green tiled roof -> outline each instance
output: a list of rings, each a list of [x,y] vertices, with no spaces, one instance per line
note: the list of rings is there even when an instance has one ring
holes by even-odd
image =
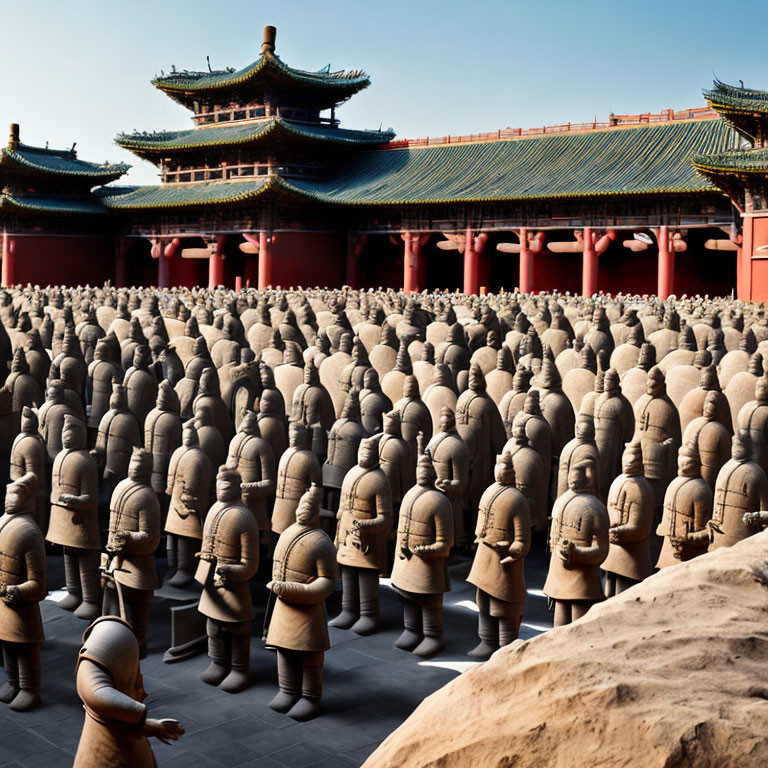
[[[94,192],[106,208],[133,210],[176,207],[190,207],[204,205],[219,205],[243,202],[259,196],[272,187],[282,183],[275,177],[265,177],[248,181],[215,181],[184,184],[178,183],[155,186],[129,187],[105,187]]]
[[[72,198],[64,196],[55,197],[19,196],[3,192],[0,196],[0,210],[7,210],[21,213],[58,215],[59,214],[84,214],[89,215],[106,213],[105,208],[95,199]]]
[[[508,201],[705,192],[715,188],[691,166],[692,156],[721,152],[738,145],[738,135],[720,119],[665,122],[628,128],[424,148],[365,151],[350,158],[333,178],[323,181],[294,179],[289,181],[275,177],[251,181],[220,181],[135,188],[117,193],[105,190],[104,204],[112,208],[135,208],[201,206],[242,201],[270,191],[300,196],[325,203],[348,205],[402,205]]]
[[[325,71],[311,72],[288,67],[276,54],[267,52],[263,54],[253,63],[243,69],[208,72],[175,72],[155,78],[151,83],[179,102],[189,106],[194,99],[213,98],[222,93],[261,91],[282,87],[314,94],[329,107],[347,99],[370,84],[370,77],[360,70],[348,71]]]
[[[694,171],[689,162],[692,155],[726,150],[737,142],[737,134],[719,119],[675,122],[570,134],[545,135],[532,138],[417,149],[399,149],[363,153],[340,174],[330,181],[314,183],[308,192],[319,198],[347,204],[397,204],[523,200],[700,192],[712,189],[711,185]],[[296,182],[296,186],[307,187],[307,182]]]
[[[714,109],[724,114],[731,112],[750,114],[768,114],[768,92],[733,86],[715,79],[712,89],[704,91],[704,96]]]
[[[130,166],[125,164],[98,164],[78,159],[75,151],[65,150],[61,151],[46,149],[19,144],[18,146],[0,149],[0,167],[14,167],[46,175],[66,176],[92,180],[94,184],[103,184],[117,179],[129,170]]]
[[[694,167],[702,173],[709,171],[731,173],[749,173],[768,174],[768,149],[749,149],[745,150],[735,150],[712,154],[694,156],[691,161]]]
[[[214,127],[171,132],[120,134],[116,139],[117,144],[140,155],[149,154],[187,151],[205,148],[253,144],[269,138],[272,142],[295,141],[328,143],[353,146],[375,146],[391,140],[394,136],[394,132],[346,130],[325,125],[302,124],[275,117],[248,124],[225,124]]]

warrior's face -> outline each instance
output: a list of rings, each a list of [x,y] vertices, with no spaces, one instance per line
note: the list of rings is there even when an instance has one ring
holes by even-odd
[[[455,415],[453,411],[446,408],[441,411],[440,422],[440,431],[445,432],[451,432],[455,430]]]

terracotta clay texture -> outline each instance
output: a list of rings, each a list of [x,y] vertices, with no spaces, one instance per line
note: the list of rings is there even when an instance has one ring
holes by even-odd
[[[468,653],[470,657],[484,659],[500,647],[513,642],[517,637],[526,596],[524,566],[524,559],[530,548],[530,535],[531,523],[526,500],[514,485],[514,467],[512,458],[508,453],[498,457],[495,469],[495,482],[486,490],[481,498],[475,535],[476,551],[467,581],[477,587],[478,623],[479,644]]]
[[[277,647],[279,692],[270,703],[271,709],[287,714],[297,720],[309,720],[317,715],[322,691],[324,653],[330,646],[326,621],[325,600],[332,593],[338,573],[335,548],[326,533],[319,528],[322,489],[314,483],[302,496],[296,512],[296,521],[282,532],[275,548],[271,581],[268,586],[274,596],[272,612],[265,621],[265,640],[267,645]]]
[[[16,711],[29,711],[41,702],[41,668],[40,651],[44,635],[39,603],[47,595],[45,550],[43,536],[35,520],[36,504],[36,475],[27,472],[6,488],[5,513],[0,519],[0,628],[6,681],[0,689],[0,700]]]
[[[207,619],[209,666],[200,678],[205,682],[217,686],[229,693],[239,693],[249,685],[251,623],[254,615],[249,582],[259,568],[259,529],[255,518],[250,510],[240,502],[242,477],[235,466],[220,466],[216,479],[216,500],[206,515],[198,567],[194,578],[203,586],[198,609]]]
[[[148,739],[153,736],[166,740],[176,740],[185,732],[177,720],[148,718],[139,659],[139,647],[130,625],[120,617],[106,616],[95,621],[84,633],[76,670],[77,691],[85,710],[85,720],[73,768],[100,768],[107,765],[116,768],[153,768],[156,764]]]

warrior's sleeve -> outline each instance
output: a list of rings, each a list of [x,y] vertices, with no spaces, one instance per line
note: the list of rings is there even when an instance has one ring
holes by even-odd
[[[642,541],[648,536],[649,530],[649,523],[647,505],[643,505],[634,500],[628,501],[628,516],[627,523],[615,527],[613,530],[619,533],[621,542],[633,542]]]
[[[609,545],[607,528],[603,524],[602,520],[595,514],[592,520],[592,545],[587,547],[575,545],[571,552],[571,559],[574,564],[581,565],[598,565],[604,561],[608,555]]]
[[[763,511],[768,510],[768,478],[764,473],[760,473],[760,479],[758,485],[759,511]]]
[[[375,497],[376,511],[375,517],[369,520],[359,522],[360,527],[368,528],[387,529],[391,528],[393,516],[393,509],[391,489],[389,481],[385,477],[378,490]]]
[[[76,682],[78,694],[87,708],[101,719],[108,721],[116,721],[138,727],[142,727],[146,717],[146,706],[115,689],[112,683],[112,678],[106,670],[87,659],[81,659],[78,665]]]
[[[447,558],[453,545],[453,510],[446,497],[444,498],[445,504],[441,504],[434,516],[435,536],[435,540],[433,544],[425,545],[419,556],[428,559]],[[419,501],[424,501],[424,496]]]
[[[97,502],[98,494],[98,475],[96,465],[94,461],[87,453],[82,459],[81,464],[78,468],[78,475],[79,495],[75,495],[73,501],[67,505],[68,508],[75,509],[87,509],[94,506]]]
[[[309,488],[310,484],[314,483],[318,485],[322,485],[322,471],[318,461],[314,454],[311,454],[313,460],[311,461],[309,481],[306,488]]]
[[[711,491],[706,484],[702,484],[701,488],[697,490],[693,503],[694,530],[687,535],[690,542],[697,542],[701,543],[709,540],[709,530],[707,523],[711,519],[713,508],[713,499]]]
[[[168,496],[172,495],[176,479],[177,469],[181,454],[181,449],[178,449],[172,453],[169,465],[166,493]]]
[[[241,532],[239,539],[240,541],[240,557],[238,563],[228,564],[228,568],[232,582],[241,582],[250,580],[257,572],[259,564],[259,541],[258,532],[254,525],[253,530]]]
[[[159,545],[161,533],[161,512],[157,496],[153,493],[147,495],[147,503],[143,504],[138,517],[138,531],[129,531],[129,545],[128,550],[130,554],[139,555],[150,555],[154,553]]]
[[[280,584],[278,596],[287,602],[307,605],[321,603],[332,594],[338,574],[338,567],[336,561],[336,551],[327,536],[323,535],[319,541],[315,538],[315,568],[318,576],[308,583],[284,582]]]
[[[45,550],[41,536],[27,547],[24,553],[26,568],[26,580],[18,585],[19,598],[26,602],[36,603],[44,599],[47,593]]]
[[[253,495],[255,497],[268,497],[274,494],[276,486],[275,459],[273,449],[266,443],[266,449],[259,456],[261,471],[261,480],[256,482],[244,483],[241,486],[243,490],[256,491]]]
[[[519,556],[524,557],[528,554],[531,544],[531,521],[527,503],[522,501],[515,505],[519,508],[514,516],[512,528],[512,543],[522,545],[522,550]]]

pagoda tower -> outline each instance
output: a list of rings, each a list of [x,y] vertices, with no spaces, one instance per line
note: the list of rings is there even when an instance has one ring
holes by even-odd
[[[9,285],[19,282],[67,283],[78,277],[79,262],[87,263],[89,256],[105,256],[107,266],[102,272],[101,266],[79,273],[90,275],[94,281],[111,277],[112,259],[106,255],[113,247],[109,212],[92,192],[94,188],[116,180],[131,167],[123,164],[98,164],[79,159],[74,147],[64,150],[36,147],[21,143],[19,124],[10,125],[8,145],[0,150],[0,230],[2,234],[2,285]]]
[[[741,300],[768,301],[768,92],[732,86],[715,79],[713,88],[703,93],[712,108],[737,131],[741,138],[741,147],[713,154],[695,156],[692,160],[694,168],[729,196],[742,218],[742,229],[737,267],[737,295]]]
[[[244,254],[258,254],[258,285],[264,287],[287,277],[283,268],[276,276],[272,258],[273,233],[289,225],[295,230],[297,219],[309,233],[333,227],[334,221],[306,199],[297,199],[292,182],[326,180],[352,153],[381,146],[394,138],[391,131],[362,131],[341,129],[336,114],[338,106],[370,84],[370,77],[360,70],[310,72],[288,67],[275,52],[276,28],[266,26],[259,59],[243,69],[199,72],[173,70],[152,80],[154,86],[191,111],[194,127],[190,130],[121,134],[115,140],[120,146],[157,165],[162,185],[110,191],[103,197],[104,205],[130,215],[130,234],[149,237],[155,245],[154,255],[160,259],[158,283],[162,286],[171,282],[169,265],[162,258],[172,258],[181,239],[181,255],[192,258],[204,256],[209,259],[209,285],[224,283],[223,255],[227,251],[226,236],[242,234],[246,241],[238,246]],[[183,236],[203,237],[206,248],[184,248]],[[240,269],[254,278],[253,258]]]

